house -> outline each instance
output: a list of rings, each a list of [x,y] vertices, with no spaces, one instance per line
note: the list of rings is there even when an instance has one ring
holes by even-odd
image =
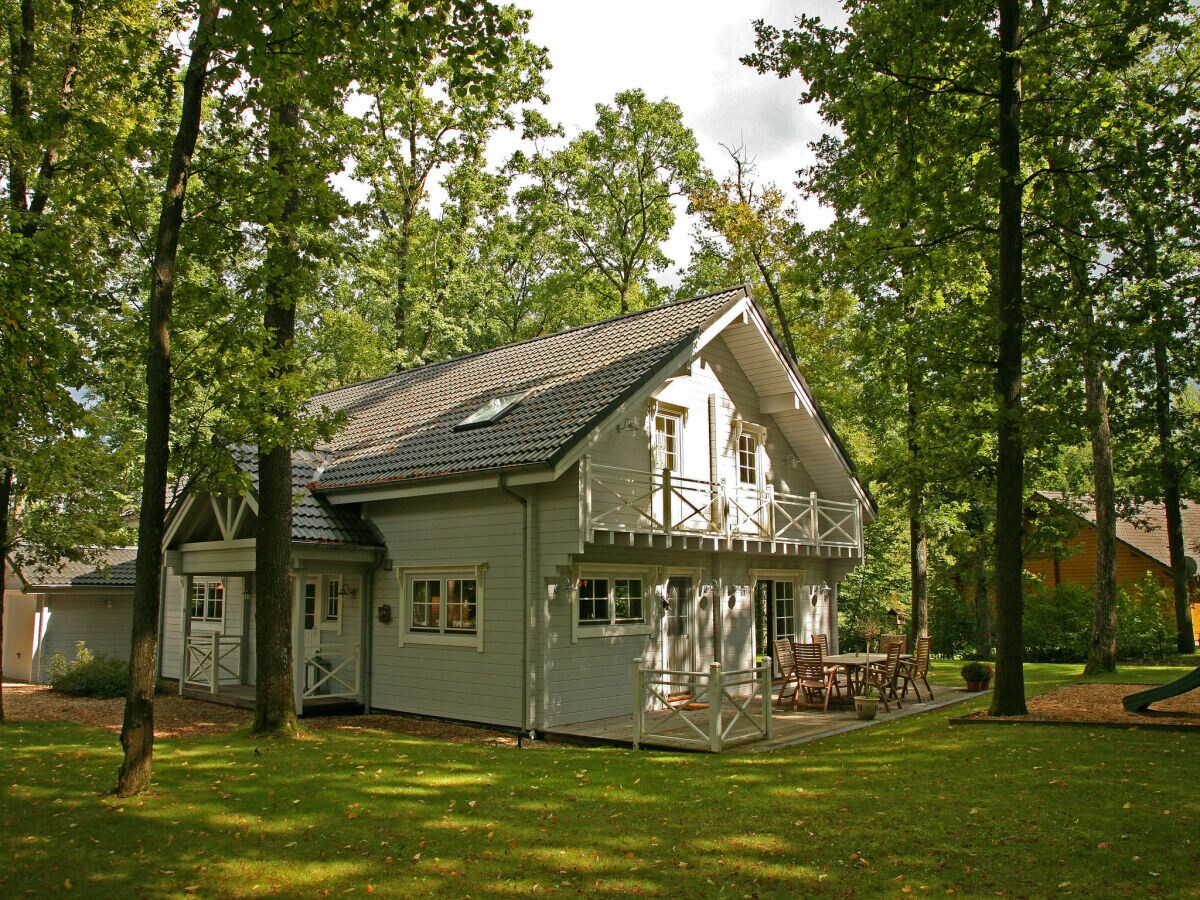
[[[44,682],[47,678],[47,663],[59,652],[68,660],[74,659],[77,642],[84,641],[92,652],[128,658],[130,645],[136,548],[114,548],[85,563],[66,562],[57,567],[24,571],[7,566],[3,631],[3,672],[6,677],[25,681]]]
[[[297,710],[337,697],[380,709],[537,731],[631,712],[634,661],[648,668],[695,672],[715,662],[729,670],[749,668],[756,660],[753,591],[761,583],[771,599],[771,632],[801,637],[824,631],[837,647],[836,586],[863,558],[862,528],[876,513],[842,446],[749,293],[741,288],[655,308],[323,393],[310,403],[345,416],[330,444],[294,454],[295,513],[293,539]],[[218,697],[248,694],[254,671],[255,495],[231,497],[188,494],[168,523],[160,673]]]
[[[1032,498],[1066,514],[1077,530],[1057,548],[1025,558],[1025,569],[1051,587],[1072,582],[1091,587],[1095,580],[1097,538],[1095,510],[1091,497],[1068,497],[1059,492],[1037,491]],[[1116,525],[1116,577],[1119,587],[1141,581],[1149,572],[1168,591],[1172,585],[1170,558],[1166,529],[1165,510],[1163,504],[1146,502],[1137,506],[1129,517],[1118,517]],[[1200,504],[1185,500],[1182,511],[1185,553],[1191,558],[1189,591],[1191,596],[1193,625],[1200,641],[1200,585],[1197,581],[1195,560],[1200,557]]]

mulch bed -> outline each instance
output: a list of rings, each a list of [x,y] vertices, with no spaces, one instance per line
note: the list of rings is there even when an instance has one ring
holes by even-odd
[[[951,719],[953,723],[970,724],[1053,724],[1094,725],[1118,727],[1160,727],[1174,729],[1200,729],[1200,691],[1193,691],[1156,703],[1147,711],[1140,713],[1127,713],[1122,704],[1124,696],[1149,688],[1147,684],[1072,684],[1031,698],[1027,701],[1028,715],[1015,717],[990,717],[986,710]]]
[[[3,686],[4,715],[7,721],[65,721],[105,729],[115,734],[120,734],[124,708],[124,699],[81,698],[55,692],[45,685],[5,682]],[[377,730],[460,743],[514,748],[517,743],[515,736],[480,728],[392,715],[372,715],[309,717],[302,721],[303,729],[351,731]],[[154,706],[155,738],[191,737],[206,734],[216,734],[250,726],[253,716],[250,710],[166,694],[156,697]]]

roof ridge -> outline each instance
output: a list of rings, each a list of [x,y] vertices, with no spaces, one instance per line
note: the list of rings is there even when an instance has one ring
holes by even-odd
[[[427,372],[442,366],[460,362],[504,350],[519,347],[578,332],[582,332],[624,320],[711,299],[726,294],[733,294],[738,291],[748,294],[748,287],[743,284],[679,301],[661,303],[655,306],[629,312],[595,322],[570,327],[548,334],[536,336],[438,361],[423,364],[412,368],[390,373],[317,393],[310,396],[309,403],[320,397],[375,383],[397,378],[421,371]]]

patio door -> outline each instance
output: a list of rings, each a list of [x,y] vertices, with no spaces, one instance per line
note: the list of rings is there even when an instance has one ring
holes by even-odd
[[[665,624],[667,655],[667,669],[679,671],[694,671],[694,585],[692,576],[675,575],[668,578],[666,596],[667,607]]]

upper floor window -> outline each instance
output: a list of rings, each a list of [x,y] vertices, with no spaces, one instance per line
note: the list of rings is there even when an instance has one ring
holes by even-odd
[[[684,411],[679,408],[656,403],[653,409],[652,457],[653,469],[659,471],[666,469],[678,474],[682,472],[682,438],[684,418]]]
[[[192,605],[191,618],[196,621],[217,622],[223,622],[225,594],[225,587],[222,580],[194,580],[192,586]]]
[[[757,486],[759,482],[759,467],[758,454],[759,440],[756,434],[743,429],[738,433],[737,456],[738,479],[741,484]]]

